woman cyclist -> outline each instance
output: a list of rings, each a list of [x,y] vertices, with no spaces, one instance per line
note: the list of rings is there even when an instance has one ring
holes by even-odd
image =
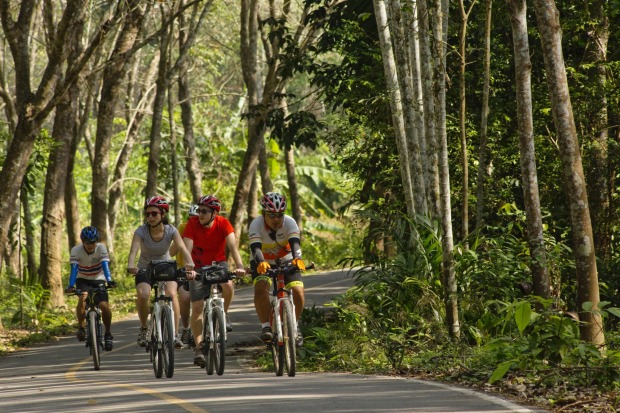
[[[188,272],[188,280],[194,277],[193,271],[194,263],[190,253],[185,247],[180,234],[176,228],[168,223],[167,214],[169,210],[169,203],[162,196],[152,196],[145,201],[144,208],[146,222],[135,230],[129,254],[127,272],[136,275],[135,281],[137,296],[137,309],[141,325],[138,340],[138,345],[145,348],[147,344],[147,322],[150,309],[149,300],[152,286],[151,281],[145,272],[138,273],[140,269],[145,269],[151,260],[171,260],[169,252],[173,240],[185,258],[185,268]],[[165,295],[171,297],[175,321],[175,331],[178,331],[180,309],[177,294],[177,281],[166,282]],[[175,338],[175,347],[179,349],[183,346],[178,334]],[[139,249],[141,254],[136,266],[135,259]]]

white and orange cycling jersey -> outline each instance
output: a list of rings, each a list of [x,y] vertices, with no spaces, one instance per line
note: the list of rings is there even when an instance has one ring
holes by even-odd
[[[82,244],[77,245],[71,249],[70,259],[70,263],[72,266],[77,265],[77,278],[80,278],[90,280],[101,280],[105,281],[106,279],[102,262],[109,262],[109,257],[107,249],[105,245],[101,243],[98,243],[93,253],[89,255]]]
[[[265,223],[262,215],[256,218],[250,223],[249,230],[249,245],[259,242],[262,244],[261,249],[265,260],[270,264],[275,264],[276,259],[280,259],[283,261],[289,261],[293,259],[289,242],[290,238],[295,238],[300,239],[300,230],[297,224],[293,218],[287,215],[284,216],[283,225],[275,232],[268,227]],[[255,259],[252,253],[251,260]]]

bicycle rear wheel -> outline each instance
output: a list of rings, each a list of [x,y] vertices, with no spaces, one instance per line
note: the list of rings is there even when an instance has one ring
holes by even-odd
[[[225,366],[225,349],[226,345],[225,336],[226,332],[225,317],[223,309],[219,307],[215,307],[213,310],[213,317],[214,335],[213,340],[212,355],[211,359],[214,364],[216,375],[223,375]]]
[[[270,344],[274,366],[274,371],[277,376],[282,376],[284,368],[284,345],[282,342],[280,337],[278,337],[275,311],[280,311],[274,306],[272,306],[271,323],[271,327],[273,334],[273,338]]]
[[[296,364],[296,351],[295,336],[296,334],[295,321],[292,304],[289,300],[283,301],[282,321],[284,348],[284,356],[286,363],[286,367],[288,376],[291,377],[295,376]]]
[[[99,341],[97,323],[97,315],[95,311],[89,311],[88,314],[89,342],[90,350],[93,360],[95,370],[100,370],[100,360]]]
[[[174,364],[175,360],[174,345],[173,315],[170,306],[166,305],[162,309],[161,325],[162,337],[162,351],[163,367],[167,378],[171,378],[174,373]]]

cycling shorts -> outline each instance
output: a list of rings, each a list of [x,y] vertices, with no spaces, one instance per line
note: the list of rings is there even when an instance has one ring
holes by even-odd
[[[107,283],[103,280],[90,280],[81,278],[77,278],[76,281],[75,288],[78,290],[83,290],[89,287],[98,287],[105,286]],[[95,303],[98,304],[102,302],[108,302],[108,298],[109,300],[107,289],[106,291],[102,291],[95,294]]]

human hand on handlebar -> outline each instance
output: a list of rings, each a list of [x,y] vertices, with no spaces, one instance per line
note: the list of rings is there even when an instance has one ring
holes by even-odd
[[[136,275],[139,271],[140,270],[136,267],[128,267],[127,269],[127,273],[129,274]]]
[[[117,283],[113,280],[109,280],[111,281],[107,282],[107,287],[110,288],[115,288],[117,287]]]
[[[75,287],[71,286],[67,287],[64,291],[66,294],[70,294],[75,292]]]
[[[236,268],[236,269],[232,271],[238,276],[244,276],[246,274],[246,270],[243,268]]]
[[[263,261],[259,263],[257,267],[257,272],[260,274],[264,274],[268,271],[267,270],[271,268],[271,267],[268,262],[264,261]]]
[[[295,258],[292,260],[292,264],[296,266],[299,270],[303,271],[306,270],[306,267],[302,259],[300,258]]]

